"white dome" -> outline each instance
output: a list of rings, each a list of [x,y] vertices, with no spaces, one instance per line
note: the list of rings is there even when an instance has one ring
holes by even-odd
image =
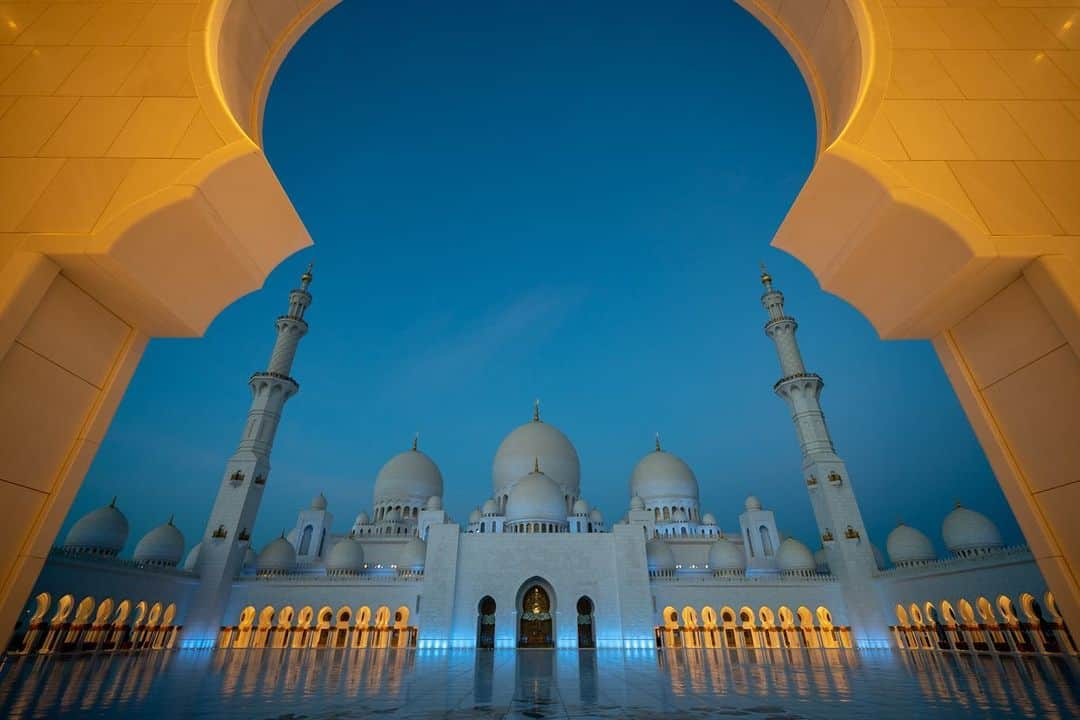
[[[717,525],[715,516],[711,513],[705,513],[702,518],[702,522],[704,525],[713,526]]]
[[[566,508],[562,489],[556,481],[544,473],[535,470],[519,480],[512,488],[506,507],[506,518],[508,522],[529,521],[564,523],[567,518]]]
[[[787,538],[781,543],[777,553],[777,561],[781,571],[797,573],[806,572],[813,572],[817,567],[812,553],[804,544],[792,538]]]
[[[188,553],[183,565],[183,569],[187,571],[194,571],[198,562],[199,552],[201,548],[201,542],[194,545]]]
[[[115,507],[115,497],[110,505],[94,510],[80,518],[72,527],[66,537],[63,547],[67,550],[96,553],[113,556],[120,552],[126,542],[129,526],[126,517]]]
[[[366,511],[361,511],[357,516],[355,520],[355,525],[365,525],[370,524],[370,517]]]
[[[575,448],[566,436],[555,426],[536,419],[515,429],[501,442],[494,457],[492,474],[495,497],[505,495],[513,485],[524,477],[533,469],[534,459],[538,458],[543,471],[562,488],[564,495],[575,497],[579,495],[580,471],[580,462]]]
[[[344,537],[334,544],[327,557],[325,567],[328,573],[334,573],[351,574],[358,573],[363,569],[364,561],[364,552],[361,542],[352,537]]]
[[[653,571],[671,571],[675,569],[674,555],[669,545],[663,540],[659,538],[654,538],[646,543],[645,547],[648,570]]]
[[[758,511],[762,509],[762,505],[759,499],[755,496],[751,496],[746,497],[745,504],[745,509],[748,511]]]
[[[817,571],[823,573],[829,572],[828,560],[827,559],[827,554],[824,548],[820,548],[813,553],[814,560]]]
[[[482,512],[478,509],[474,509],[469,516],[468,522],[471,524],[479,523],[482,518]]]
[[[424,503],[433,496],[443,496],[443,479],[439,469],[429,456],[415,448],[395,455],[380,470],[376,478],[374,493],[374,504],[393,502],[411,502],[418,505]]]
[[[254,567],[257,563],[257,557],[255,551],[249,546],[246,547],[242,563],[243,566],[250,567]]]
[[[296,552],[294,547],[283,535],[269,543],[258,555],[256,565],[258,572],[288,572],[294,569],[296,562]]]
[[[923,533],[917,529],[901,523],[889,533],[886,543],[886,548],[889,559],[893,564],[898,566],[935,560],[936,554],[930,539]]]
[[[442,497],[438,495],[434,495],[429,498],[425,504],[424,509],[437,511],[443,509],[443,504]]]
[[[183,535],[172,523],[172,517],[168,522],[153,529],[143,536],[137,544],[133,554],[133,559],[138,562],[170,566],[175,566],[182,560],[185,543]]]
[[[314,510],[326,510],[328,505],[326,497],[321,492],[313,498],[310,508]]]
[[[728,538],[722,537],[711,544],[708,557],[710,569],[716,571],[740,571],[745,570],[746,566],[745,554],[742,548]]]
[[[498,505],[494,499],[489,499],[484,502],[481,510],[481,514],[486,515],[496,515],[498,512]]]
[[[587,515],[589,511],[589,507],[587,502],[583,499],[579,499],[574,502],[573,508],[573,515]]]
[[[994,523],[983,514],[958,505],[945,518],[942,525],[942,535],[948,549],[955,553],[992,549],[1003,546],[1001,535]]]
[[[423,568],[426,561],[426,543],[419,537],[413,535],[404,546],[401,551],[398,562],[399,569],[414,570]]]
[[[595,524],[603,524],[603,516],[601,511],[597,508],[593,508],[589,514],[589,520]]]
[[[645,508],[644,502],[641,497],[637,495],[632,495],[630,502],[630,510],[644,510]]]
[[[678,457],[664,450],[657,449],[644,456],[633,469],[630,482],[630,494],[639,496],[646,502],[661,500],[688,499],[696,503],[698,499],[698,483],[690,467]]]

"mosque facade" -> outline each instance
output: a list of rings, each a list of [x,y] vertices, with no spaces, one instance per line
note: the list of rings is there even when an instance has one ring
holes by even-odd
[[[322,493],[297,513],[296,526],[256,552],[250,539],[270,472],[271,449],[287,400],[300,389],[290,372],[311,303],[309,267],[276,323],[277,336],[267,368],[249,377],[252,402],[237,451],[228,459],[203,536],[190,548],[171,520],[141,537],[129,559],[121,556],[128,539],[128,521],[116,501],[79,519],[49,556],[9,649],[25,653],[184,647],[639,647],[828,648],[897,646],[942,651],[1077,652],[1029,549],[1005,546],[995,525],[978,511],[957,505],[940,523],[948,557],[939,557],[926,533],[901,523],[887,536],[884,554],[870,541],[850,475],[833,444],[820,403],[823,379],[806,368],[796,339],[797,322],[784,310],[784,297],[763,270],[765,332],[775,345],[782,374],[773,391],[789,405],[803,457],[800,484],[808,496],[819,534],[810,544],[784,534],[773,512],[752,495],[729,533],[700,505],[698,480],[688,464],[657,442],[632,469],[625,516],[611,523],[583,496],[578,453],[569,438],[534,408],[533,418],[504,437],[492,462],[492,492],[459,524],[443,509],[444,481],[437,464],[417,444],[388,460],[376,477],[371,510],[336,519]]]

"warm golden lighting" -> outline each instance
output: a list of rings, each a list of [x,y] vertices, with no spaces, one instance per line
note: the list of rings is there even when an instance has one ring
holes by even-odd
[[[1070,30],[1073,25],[1073,20],[1070,19],[1063,24],[1062,29],[1065,30]]]
[[[12,20],[9,19],[7,22],[7,26],[11,29],[16,29],[17,25],[16,21]]]

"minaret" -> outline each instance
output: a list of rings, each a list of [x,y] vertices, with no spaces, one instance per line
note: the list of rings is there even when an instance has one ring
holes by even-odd
[[[253,373],[248,382],[253,397],[242,436],[235,452],[226,464],[217,496],[201,541],[197,563],[200,582],[184,624],[182,645],[210,647],[215,644],[233,581],[237,576],[254,527],[259,506],[270,472],[270,456],[274,439],[284,405],[299,389],[299,385],[290,375],[295,354],[300,340],[309,329],[303,315],[312,301],[308,288],[312,280],[311,264],[301,277],[300,287],[290,291],[288,311],[275,321],[277,336],[266,370]]]
[[[807,372],[795,335],[798,325],[794,318],[784,314],[784,295],[773,287],[771,277],[762,266],[761,281],[765,289],[761,301],[770,318],[763,329],[775,344],[783,376],[774,384],[774,392],[788,403],[801,447],[803,476],[831,571],[840,581],[854,637],[859,646],[887,646],[891,643],[886,617],[876,590],[870,581],[877,569],[869,537],[864,526],[845,464],[835,451],[820,404],[820,396],[824,383],[818,374]]]

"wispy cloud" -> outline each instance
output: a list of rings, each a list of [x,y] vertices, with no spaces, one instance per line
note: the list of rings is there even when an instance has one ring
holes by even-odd
[[[508,304],[494,308],[474,322],[464,323],[462,329],[443,341],[422,349],[407,358],[395,373],[395,381],[407,385],[439,383],[483,371],[496,356],[526,352],[542,344],[556,332],[568,316],[584,299],[585,294],[582,290],[539,288],[517,297]]]

